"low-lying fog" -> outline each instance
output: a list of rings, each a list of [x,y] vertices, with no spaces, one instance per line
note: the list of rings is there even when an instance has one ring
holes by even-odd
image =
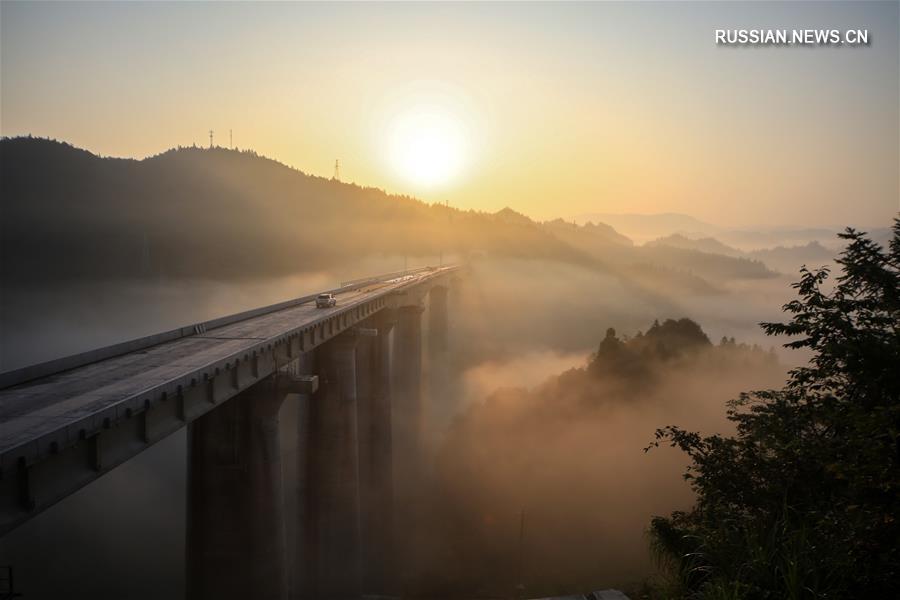
[[[781,385],[786,366],[801,359],[778,350],[778,364],[766,350],[780,342],[764,337],[757,322],[782,319],[780,306],[792,297],[788,277],[726,284],[724,293],[677,298],[664,289],[651,289],[602,271],[551,262],[480,259],[450,296],[451,350],[445,365],[430,365],[426,381],[444,367],[448,385],[428,391],[433,470],[428,480],[427,535],[419,536],[417,557],[404,566],[405,575],[422,595],[453,597],[510,594],[522,583],[531,596],[554,591],[595,589],[638,580],[653,572],[644,532],[651,516],[689,507],[692,495],[681,477],[685,458],[668,448],[643,453],[656,428],[670,423],[709,432],[727,429],[724,403],[743,391]],[[19,585],[29,598],[53,598],[69,590],[100,598],[175,598],[183,596],[185,436],[181,431],[1,539],[0,564],[14,564]],[[234,283],[198,282],[111,282],[99,285],[80,284],[41,290],[3,290],[0,369],[4,370],[321,290],[364,274],[403,269],[404,259],[388,258],[362,262],[353,271],[299,275],[281,280]],[[586,367],[611,327],[623,344],[655,322],[683,318],[695,320],[713,343],[668,359],[640,358],[637,365]],[[717,347],[723,335],[764,348]],[[409,267],[430,261],[409,259]]]

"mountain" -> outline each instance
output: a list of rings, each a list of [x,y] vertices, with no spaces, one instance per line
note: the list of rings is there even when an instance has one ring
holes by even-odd
[[[784,273],[795,274],[803,264],[811,268],[829,265],[833,263],[836,253],[814,240],[805,245],[788,247],[780,246],[768,249],[753,251],[749,255]]]
[[[646,214],[589,213],[574,217],[577,223],[598,222],[607,224],[623,234],[640,243],[675,233],[686,234],[693,237],[699,235],[707,236],[716,234],[721,228],[701,221],[688,215],[676,213]]]
[[[693,249],[679,248],[668,246],[649,246],[645,245],[634,249],[635,258],[647,263],[664,267],[688,272],[712,281],[726,281],[742,279],[763,279],[773,277],[778,274],[769,269],[763,262],[753,259],[709,253]]]
[[[601,223],[597,224],[590,222],[580,226],[560,219],[556,219],[542,223],[544,229],[571,245],[592,254],[599,250],[605,249],[612,245],[629,247],[633,246],[633,242],[608,225]]]
[[[803,245],[791,246],[779,246],[746,252],[736,249],[721,242],[714,238],[691,239],[679,234],[674,234],[669,236],[648,242],[644,246],[650,248],[676,248],[684,250],[694,250],[710,254],[749,259],[759,262],[781,273],[794,274],[804,265],[811,267],[825,266],[832,263],[837,252],[826,247],[816,240]]]
[[[781,246],[793,246],[804,245],[815,241],[835,251],[842,246],[836,236],[838,229],[783,226],[767,226],[736,228],[723,227],[707,223],[688,215],[676,213],[648,214],[630,214],[592,213],[575,217],[576,222],[598,221],[610,225],[639,244],[675,236],[694,241],[711,238],[737,252],[749,252]],[[668,239],[667,246],[687,247],[684,240]],[[703,251],[727,252],[724,248],[710,247]],[[888,230],[879,228],[879,233]],[[693,248],[702,249],[699,245]]]
[[[405,256],[507,257],[571,263],[668,293],[715,293],[725,281],[772,276],[762,263],[743,258],[668,246],[637,247],[614,227],[603,223],[572,224],[560,220],[538,223],[508,207],[495,213],[459,210],[372,188],[316,177],[251,152],[214,148],[177,148],[143,160],[103,158],[60,142],[31,138],[0,139],[0,257],[0,283],[163,277],[231,280],[285,275],[353,264],[366,257]],[[687,217],[670,215],[682,224]]]
[[[490,215],[493,221],[506,225],[510,225],[520,227],[535,227],[538,225],[528,217],[508,207],[505,207],[499,211]]]
[[[681,234],[677,233],[648,242],[644,245],[650,247],[665,246],[677,248],[695,250],[709,253],[735,257],[740,257],[745,256],[743,252],[722,243],[715,238],[709,237],[694,239],[688,238]]]
[[[149,276],[223,278],[263,277],[319,269],[369,256],[436,256],[440,253],[481,254],[560,260],[587,265],[592,259],[546,232],[524,216],[502,211],[499,215],[453,209],[365,187],[313,176],[254,153],[217,148],[177,148],[143,160],[103,158],[60,142],[31,138],[0,139],[0,186],[3,218],[0,224],[1,281]]]
[[[711,291],[710,282],[720,283],[740,279],[760,279],[775,276],[762,262],[742,256],[739,252],[712,241],[697,244],[705,248],[724,247],[728,254],[703,251],[694,248],[695,242],[682,236],[673,239],[685,247],[672,246],[663,244],[636,246],[627,238],[608,225],[589,223],[581,226],[558,219],[543,223],[543,228],[570,246],[587,254],[611,268],[615,268],[632,279],[641,279],[649,285],[655,280],[673,292],[672,284],[679,279],[686,281],[690,278],[702,278],[704,282],[694,281],[691,285],[691,290],[704,290],[704,294]]]
[[[629,238],[616,231],[613,227],[601,222],[596,223],[589,221],[583,225],[584,229],[595,236],[601,237],[613,243],[628,246],[633,246],[633,241]]]
[[[795,274],[805,265],[811,268],[832,265],[839,251],[836,236],[832,234],[830,246],[826,246],[816,240],[800,245],[785,246],[781,245],[745,252],[724,244],[713,238],[690,239],[679,234],[669,236],[645,243],[645,247],[665,247],[696,250],[712,254],[749,259],[760,262],[780,273]],[[793,237],[803,238],[804,233],[808,235],[825,235],[826,230],[795,230],[787,229],[788,234]],[[878,235],[887,230],[873,230],[872,239],[879,240]],[[763,234],[755,231],[752,235],[759,239]],[[781,238],[772,236],[768,241]],[[729,232],[737,236],[738,232]],[[750,232],[739,232],[746,235]],[[722,235],[729,235],[728,231]]]
[[[739,229],[722,230],[716,237],[724,243],[743,250],[749,252],[774,248],[780,246],[796,246],[816,242],[829,245],[835,250],[841,246],[837,237],[838,229],[810,228],[794,228],[781,227],[777,228]]]

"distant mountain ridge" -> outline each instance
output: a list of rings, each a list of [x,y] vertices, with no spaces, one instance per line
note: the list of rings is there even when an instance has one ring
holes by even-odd
[[[833,250],[827,248],[816,240],[805,245],[788,247],[780,246],[768,249],[753,251],[749,255],[770,265],[783,272],[794,273],[801,264],[811,268],[816,268],[833,264],[836,254]]]
[[[744,252],[726,245],[714,238],[710,237],[691,239],[681,234],[676,233],[668,236],[656,239],[646,243],[647,246],[666,246],[687,249],[691,249],[714,254],[719,254],[736,257],[745,256]]]
[[[103,158],[61,142],[32,138],[0,139],[0,187],[3,217],[0,223],[0,275],[2,282],[134,277],[249,278],[319,270],[373,256],[493,256],[566,262],[684,293],[712,293],[728,280],[773,276],[763,263],[746,258],[700,251],[681,239],[681,247],[638,247],[616,227],[599,221],[578,225],[557,219],[540,224],[508,207],[494,213],[458,210],[381,190],[313,176],[253,152],[214,148],[176,148],[142,160]],[[667,215],[679,223],[700,223],[682,215]]]
[[[737,279],[758,279],[776,275],[761,262],[740,254],[734,255],[708,252],[700,249],[692,241],[682,237],[674,238],[682,241],[682,246],[646,244],[642,246],[634,246],[633,242],[608,225],[589,222],[583,225],[578,225],[557,219],[543,224],[544,228],[569,245],[607,264],[625,267],[635,276],[653,275],[668,278],[660,269],[671,271],[679,274],[686,280],[692,277],[699,277],[709,281],[722,282]],[[709,246],[719,243],[712,239],[704,245]],[[703,285],[698,283],[693,289],[699,289]]]
[[[640,243],[653,239],[670,235],[676,233],[688,234],[692,236],[701,235],[713,235],[722,230],[719,227],[706,223],[686,214],[675,213],[642,214],[626,213],[622,214],[608,213],[590,213],[575,216],[576,223],[601,222],[614,228],[621,233],[630,237]]]
[[[103,158],[60,142],[33,138],[0,139],[0,186],[3,216],[0,226],[0,250],[6,258],[1,265],[3,280],[87,277],[120,277],[161,273],[172,277],[258,277],[319,269],[366,255],[435,256],[443,252],[484,252],[497,255],[532,257],[586,264],[592,260],[536,226],[521,228],[485,213],[458,210],[379,190],[313,176],[251,152],[214,148],[178,148],[142,160]]]
[[[577,247],[581,246],[587,243],[591,245],[600,244],[608,244],[631,247],[633,243],[631,239],[622,235],[612,227],[604,223],[597,223],[589,222],[581,226],[558,219],[542,223],[544,228]],[[585,241],[577,241],[576,236],[582,236]]]
[[[647,242],[644,246],[650,248],[676,248],[684,250],[694,250],[711,254],[750,259],[761,262],[783,273],[795,274],[802,265],[813,267],[825,266],[834,262],[835,251],[827,248],[817,241],[813,241],[803,245],[783,246],[745,252],[722,243],[713,237],[691,239],[679,234],[673,234],[668,236]]]
[[[840,246],[836,236],[838,229],[782,226],[732,228],[714,225],[685,214],[675,213],[641,214],[589,213],[575,217],[575,222],[602,221],[638,243],[645,243],[677,235],[693,242],[702,239],[710,238],[736,251],[745,253],[778,247],[801,246],[816,241],[834,251]],[[682,241],[673,238],[668,245],[684,246]],[[875,228],[875,237],[884,232],[889,228]]]

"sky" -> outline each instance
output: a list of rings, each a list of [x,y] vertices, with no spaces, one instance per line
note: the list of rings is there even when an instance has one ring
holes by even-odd
[[[217,144],[248,148],[310,173],[331,177],[335,159],[341,159],[341,179],[467,209],[494,211],[509,206],[539,220],[590,213],[683,212],[719,225],[887,226],[900,209],[900,61],[898,2],[805,2],[389,3],[139,2],[0,2],[0,134],[52,137],[106,156],[145,157],[179,145],[208,145],[210,128]],[[714,29],[755,27],[869,29],[871,45],[859,47],[717,47]]]

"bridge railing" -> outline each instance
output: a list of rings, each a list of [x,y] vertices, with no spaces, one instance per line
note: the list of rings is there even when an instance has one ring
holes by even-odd
[[[371,277],[355,279],[341,282],[340,285],[342,289],[352,286],[366,285],[372,283],[382,282],[388,280],[416,274],[426,271],[436,271],[438,267],[428,266],[393,272]]]
[[[381,282],[430,270],[437,271],[437,267],[423,267],[404,271],[390,273],[353,281],[340,283],[340,287],[229,315],[96,349],[0,373],[0,389],[9,387],[32,380],[83,366],[185,337],[204,333],[210,330],[252,318],[314,301],[319,293],[339,293],[362,288],[373,283]]]

